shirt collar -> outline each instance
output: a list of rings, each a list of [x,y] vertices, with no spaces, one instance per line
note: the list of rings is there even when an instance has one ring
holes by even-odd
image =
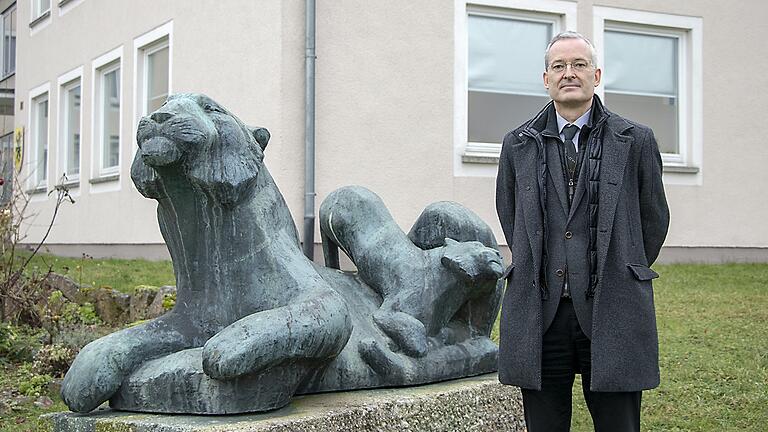
[[[572,124],[576,126],[580,129],[589,122],[592,110],[592,108],[590,108],[581,116],[574,122],[570,123],[558,113],[556,111],[557,124],[559,133],[562,133],[563,128],[568,125]]]

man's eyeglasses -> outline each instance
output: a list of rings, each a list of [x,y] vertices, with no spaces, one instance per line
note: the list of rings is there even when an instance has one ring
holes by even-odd
[[[582,72],[587,70],[591,67],[591,63],[585,60],[578,60],[571,62],[554,62],[549,66],[549,70],[556,73],[561,73],[565,71],[569,65],[570,65],[573,70],[577,72]]]

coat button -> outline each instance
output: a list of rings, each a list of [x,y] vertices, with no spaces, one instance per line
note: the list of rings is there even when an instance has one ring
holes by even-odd
[[[564,271],[561,269],[557,269],[555,272],[556,276],[558,277],[562,277],[564,275]]]
[[[526,186],[526,191],[530,191],[531,189],[531,187],[530,186]]]
[[[573,237],[573,233],[570,231],[566,231],[565,234],[565,238],[567,239],[571,239]]]

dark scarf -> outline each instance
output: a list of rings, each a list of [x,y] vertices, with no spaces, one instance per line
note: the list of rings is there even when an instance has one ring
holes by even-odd
[[[593,101],[591,119],[592,127],[587,144],[588,159],[582,162],[588,164],[587,180],[585,194],[588,204],[588,221],[589,233],[588,258],[590,273],[589,285],[586,294],[587,298],[594,297],[595,290],[598,282],[597,271],[597,237],[599,206],[599,191],[604,125],[610,114],[604,107],[599,97],[594,96]],[[546,281],[545,272],[548,265],[548,258],[546,248],[548,241],[548,231],[546,221],[548,220],[546,183],[549,172],[546,150],[541,133],[556,114],[552,100],[525,126],[525,131],[536,140],[539,148],[538,155],[539,174],[538,178],[540,207],[544,223],[542,228],[543,242],[539,287],[542,300],[548,300],[549,292]]]

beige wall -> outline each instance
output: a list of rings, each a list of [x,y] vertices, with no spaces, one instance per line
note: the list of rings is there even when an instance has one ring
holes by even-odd
[[[462,200],[455,194],[452,170],[453,114],[452,94],[453,84],[453,11],[444,1],[398,2],[395,6],[390,2],[339,1],[319,3],[317,26],[317,168],[318,202],[332,190],[347,184],[358,184],[369,188],[381,196],[406,231],[428,203],[440,200]]]
[[[81,182],[76,204],[64,207],[49,241],[53,243],[160,243],[153,202],[139,196],[129,179],[135,120],[133,101],[134,38],[172,19],[173,23],[172,92],[199,91],[211,95],[250,124],[268,127],[273,135],[265,159],[301,228],[303,205],[304,1],[196,1],[193,8],[184,0],[116,2],[83,0],[61,17],[54,5],[51,21],[30,38],[28,1],[19,3],[17,100],[25,100],[25,110],[16,113],[17,125],[27,125],[29,89],[50,81],[52,102],[58,98],[57,76],[83,65],[83,175],[86,180],[90,166],[92,59],[123,44],[123,120],[125,136],[119,193],[90,194],[88,181]],[[454,3],[443,0],[377,2],[342,0],[317,3],[317,206],[330,191],[345,184],[365,185],[380,195],[405,231],[427,203],[439,200],[454,200],[469,206],[493,227],[503,243],[494,208],[494,173],[468,176],[454,173],[454,76],[455,72]],[[763,113],[767,104],[757,75],[768,63],[762,54],[768,30],[762,21],[768,14],[768,4],[759,0],[741,2],[739,9],[727,2],[708,1],[686,2],[608,0],[597,2],[582,0],[578,4],[578,31],[592,35],[592,5],[610,6],[698,17],[703,20],[703,158],[700,185],[686,186],[668,183],[667,190],[673,216],[667,246],[768,248],[768,201],[762,198],[761,189],[768,186],[768,152],[760,135],[742,127],[741,112]],[[31,238],[38,236],[51,208],[50,200],[33,205],[39,213]],[[51,131],[58,130],[56,104],[51,103]],[[56,139],[53,135],[50,144],[53,158]],[[754,78],[741,79],[744,70]],[[687,176],[667,173],[664,178]]]
[[[267,158],[271,170],[280,183],[288,183],[288,190],[297,191],[303,170],[303,101],[303,2],[262,2],[240,1],[199,3],[200,8],[190,8],[189,3],[181,1],[156,2],[152,1],[112,2],[82,1],[60,17],[54,1],[51,21],[37,28],[31,37],[28,25],[29,2],[19,4],[19,17],[25,17],[20,26],[17,95],[29,105],[29,90],[47,82],[51,84],[49,160],[51,166],[57,158],[58,98],[57,80],[60,75],[76,67],[83,66],[82,91],[82,133],[81,182],[72,192],[77,204],[63,206],[48,241],[52,243],[162,243],[155,217],[155,203],[140,196],[130,181],[130,163],[135,149],[134,62],[134,38],[173,20],[172,51],[172,92],[203,91],[234,111],[248,124],[267,126],[273,134]],[[119,46],[123,46],[122,105],[123,141],[119,182],[93,186],[87,180],[95,175],[91,170],[93,60]],[[30,241],[39,238],[52,212],[52,199],[35,193],[32,205],[34,216],[30,218]],[[286,194],[294,213],[301,212],[301,193]],[[28,107],[17,114],[17,124],[26,127],[29,120]],[[118,189],[114,192],[93,193],[92,188],[105,188]],[[50,190],[56,175],[52,166],[48,172]]]

